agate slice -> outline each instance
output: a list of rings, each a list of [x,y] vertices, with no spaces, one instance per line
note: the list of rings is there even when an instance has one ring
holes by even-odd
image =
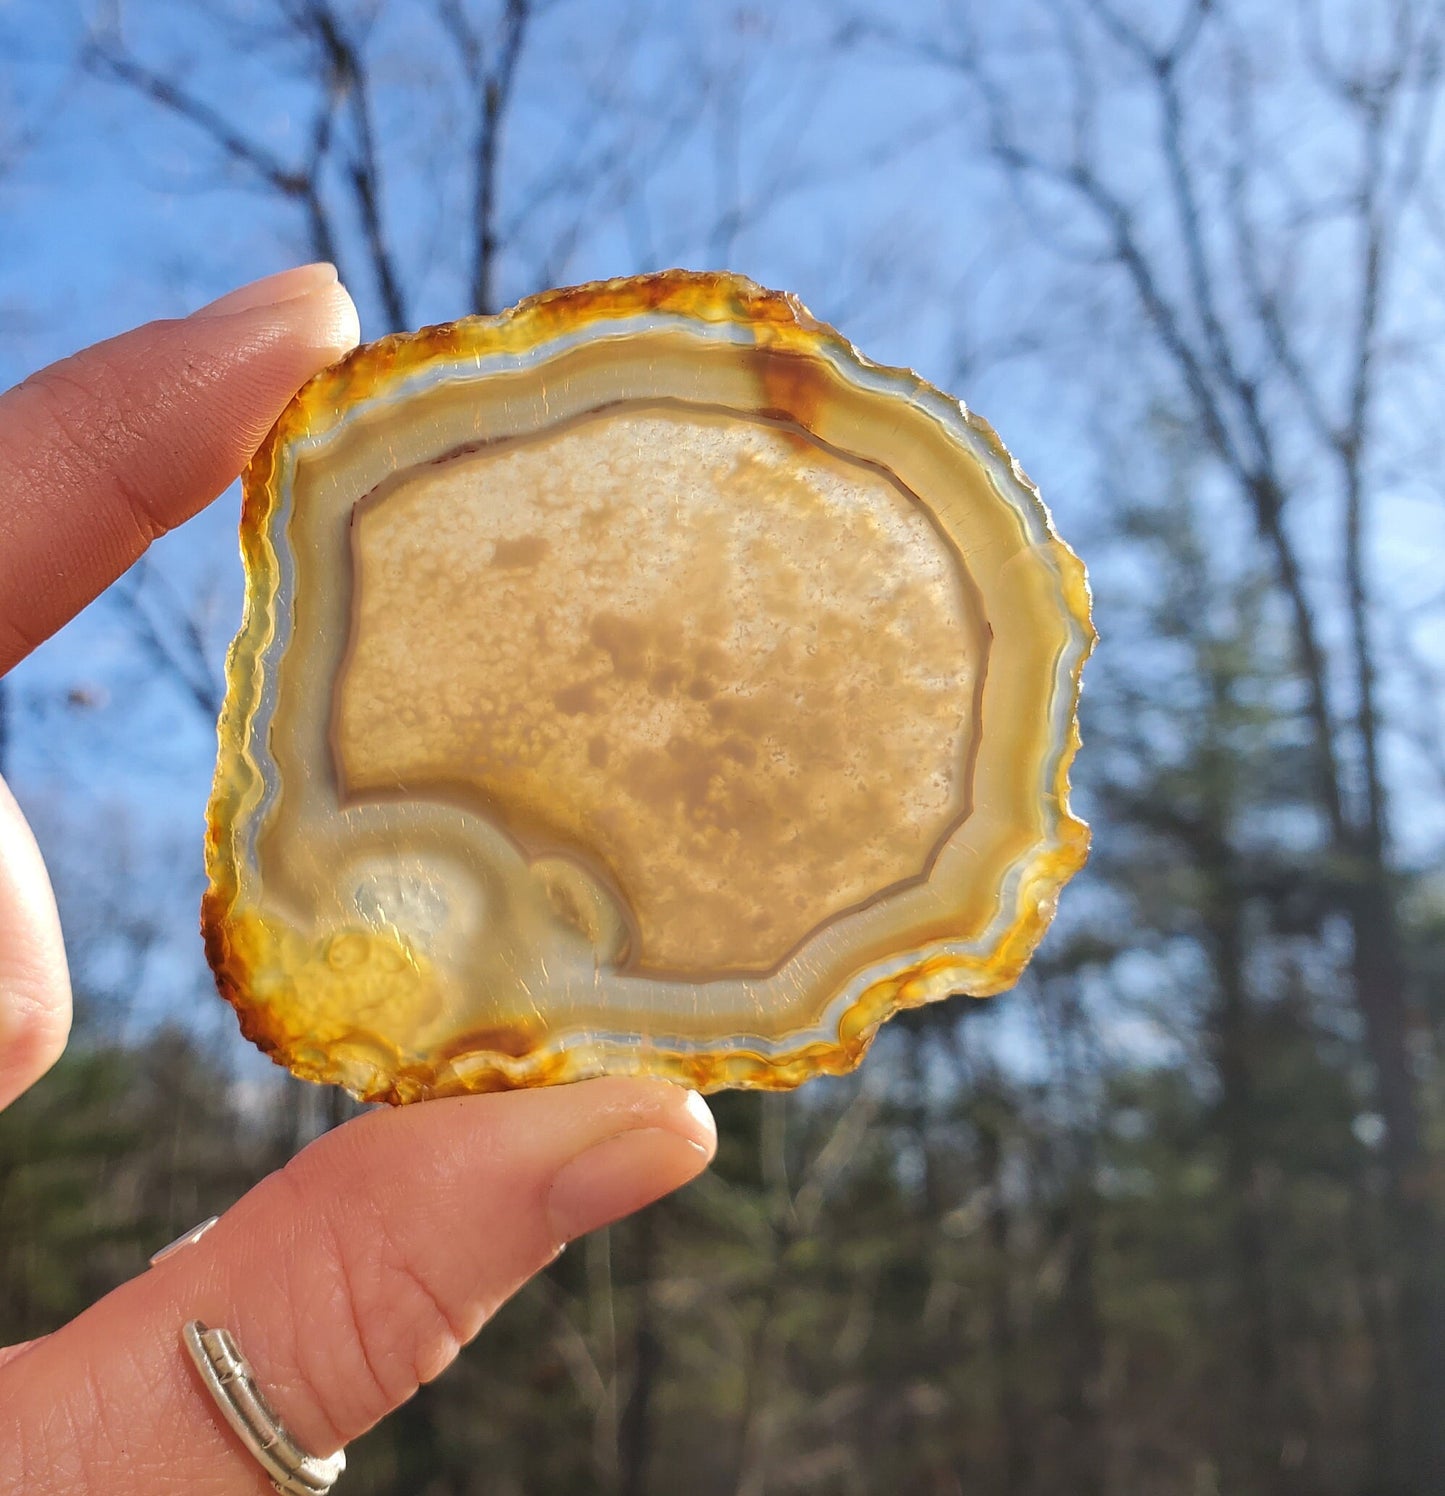
[[[891,1013],[955,993],[990,995],[1016,980],[1086,851],[1087,831],[1066,804],[1080,669],[1093,639],[1085,577],[1028,481],[988,426],[913,374],[872,364],[795,301],[733,276],[673,273],[546,293],[496,318],[472,319],[364,346],[303,388],[247,471],[242,529],[248,601],[230,658],[210,827],[203,925],[210,962],[247,1035],[295,1073],[390,1102],[615,1073],[658,1075],[697,1086],[783,1087],[853,1066]]]

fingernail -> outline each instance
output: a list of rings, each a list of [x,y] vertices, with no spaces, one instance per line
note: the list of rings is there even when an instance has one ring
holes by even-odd
[[[294,299],[339,282],[335,266],[327,262],[318,262],[289,269],[263,277],[230,292],[190,314],[197,317],[224,315]]]
[[[568,1163],[555,1176],[548,1195],[547,1210],[555,1241],[563,1244],[633,1212],[681,1186],[700,1174],[711,1158],[712,1148],[695,1139],[664,1128],[648,1127],[622,1133],[593,1146]]]
[[[348,292],[338,283],[298,298],[290,298],[277,306],[277,313],[287,319],[290,332],[295,336],[305,338],[311,347],[327,353],[330,358],[337,358],[355,348],[360,340],[360,325],[356,308]]]

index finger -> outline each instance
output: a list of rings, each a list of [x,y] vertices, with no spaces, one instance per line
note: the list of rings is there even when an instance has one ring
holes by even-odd
[[[291,395],[306,378],[356,343],[356,312],[330,266],[309,266],[243,288],[184,321],[153,323],[56,364],[0,398],[0,674],[66,621],[139,556],[150,540],[187,518],[224,488],[244,465]],[[70,987],[55,904],[39,853],[14,800],[0,784],[0,1109],[25,1090],[58,1058],[70,1025]]]
[[[356,344],[359,333],[355,309],[330,265],[305,266],[244,288],[187,319],[148,324],[54,364],[0,397],[0,674],[63,624],[139,557],[149,543],[209,503],[237,476],[295,390],[311,375]]]

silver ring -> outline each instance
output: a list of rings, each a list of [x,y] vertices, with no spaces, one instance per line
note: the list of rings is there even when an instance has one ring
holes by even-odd
[[[212,1329],[197,1320],[183,1326],[182,1340],[202,1379],[222,1415],[283,1496],[326,1496],[346,1466],[344,1450],[324,1459],[305,1453],[289,1434],[269,1406],[256,1383],[254,1373],[232,1335],[224,1328]]]

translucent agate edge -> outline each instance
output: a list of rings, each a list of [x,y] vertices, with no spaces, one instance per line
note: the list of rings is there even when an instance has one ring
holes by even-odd
[[[1078,705],[1083,666],[1096,641],[1087,578],[1081,561],[1059,537],[1039,492],[987,422],[910,370],[875,364],[793,298],[728,274],[671,272],[541,293],[494,317],[465,319],[366,344],[304,385],[263,442],[244,474],[240,544],[245,570],[244,618],[228,655],[216,774],[208,810],[202,935],[219,990],[236,1010],[243,1033],[276,1061],[306,1079],[343,1086],[361,1099],[397,1104],[431,1097],[571,1081],[605,1073],[660,1077],[706,1091],[735,1087],[787,1090],[814,1076],[843,1074],[857,1066],[885,1019],[951,995],[991,996],[1015,984],[1054,916],[1059,891],[1086,860],[1090,831],[1069,807],[1070,769],[1079,746]],[[289,556],[274,540],[284,525],[297,455],[324,443],[376,397],[406,394],[438,378],[479,377],[553,356],[575,340],[700,322],[732,341],[826,360],[850,382],[920,409],[981,465],[996,495],[1011,508],[1055,582],[1066,631],[1050,702],[1050,749],[1041,767],[1044,833],[1005,875],[994,917],[975,939],[932,943],[863,968],[823,1006],[812,1026],[777,1037],[737,1034],[721,1040],[592,1030],[552,1033],[524,1053],[479,1052],[418,1062],[367,1036],[314,1033],[290,1020],[288,982],[315,957],[311,938],[244,900],[243,876],[273,793],[264,764],[275,671],[287,644]],[[426,961],[403,941],[374,953],[396,983],[426,983]]]

